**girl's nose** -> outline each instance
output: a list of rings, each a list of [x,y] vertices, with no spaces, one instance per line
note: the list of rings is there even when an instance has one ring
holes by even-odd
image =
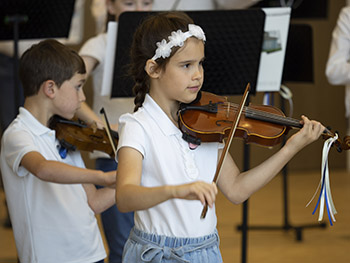
[[[194,72],[193,78],[196,79],[201,79],[203,76],[203,69],[201,65],[197,68],[196,72]]]

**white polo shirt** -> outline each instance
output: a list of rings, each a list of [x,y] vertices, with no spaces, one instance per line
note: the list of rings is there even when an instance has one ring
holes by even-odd
[[[345,85],[345,110],[346,108],[345,116],[350,119],[350,62],[349,64],[350,58],[350,5],[342,8],[337,21],[337,24],[333,31],[332,35],[332,39],[330,48],[328,60],[326,66],[326,75],[329,82],[333,85]],[[350,125],[347,129],[350,130]]]
[[[136,113],[123,115],[120,119],[120,124],[118,150],[123,147],[131,147],[139,151],[143,156],[143,161],[141,185],[147,187],[153,187],[165,185],[174,185],[190,183],[199,180],[205,181],[211,183],[215,174],[218,158],[218,151],[223,145],[219,143],[203,143],[194,150],[190,150],[187,142],[183,141],[181,131],[176,127],[162,110],[151,97],[147,93],[143,106]],[[149,209],[135,212],[135,226],[139,229],[145,232],[161,235],[181,237],[197,237],[212,234],[216,227],[217,220],[215,212],[215,208],[209,209],[205,219],[200,219],[200,217],[203,207],[199,200],[195,200],[171,199]]]
[[[54,160],[80,167],[85,167],[79,151],[70,153],[62,160],[57,149],[58,144],[55,138],[55,131],[51,130],[40,123],[25,108],[20,108],[19,114],[3,135],[1,149],[1,168],[7,202],[11,219],[18,255],[21,262],[52,263],[72,262],[77,263],[96,262],[106,257],[105,251],[95,215],[88,204],[85,190],[81,184],[61,184],[46,182],[41,180],[26,170],[20,163],[24,155],[29,152],[35,151],[40,153],[48,160]]]

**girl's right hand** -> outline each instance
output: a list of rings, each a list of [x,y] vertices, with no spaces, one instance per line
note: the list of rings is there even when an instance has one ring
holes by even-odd
[[[174,186],[173,187],[173,194],[174,198],[177,198],[189,200],[200,200],[203,206],[207,204],[208,204],[210,208],[212,208],[214,203],[215,202],[218,191],[216,184],[214,182],[210,184],[202,181],[197,181],[192,183]]]

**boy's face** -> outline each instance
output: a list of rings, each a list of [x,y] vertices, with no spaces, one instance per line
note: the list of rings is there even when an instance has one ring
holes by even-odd
[[[85,82],[86,78],[86,74],[82,74],[76,73],[71,79],[64,81],[61,87],[56,89],[57,95],[56,93],[55,100],[56,113],[62,117],[69,119],[73,118],[76,112],[80,107],[82,102],[84,102],[86,98],[83,91],[83,86]]]
[[[115,21],[118,21],[118,19],[121,13],[128,11],[151,11],[153,6],[153,0],[107,0],[107,7],[110,14],[115,15]]]

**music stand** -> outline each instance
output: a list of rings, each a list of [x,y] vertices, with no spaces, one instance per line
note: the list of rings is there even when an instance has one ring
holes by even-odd
[[[285,82],[314,82],[313,65],[313,52],[312,29],[310,25],[300,24],[290,24],[288,40],[287,41],[287,47],[282,79]],[[286,164],[282,170],[283,182],[283,203],[284,207],[283,220],[283,225],[279,226],[246,226],[242,225],[237,227],[238,230],[242,230],[245,228],[252,230],[295,230],[296,238],[297,241],[302,241],[302,230],[306,228],[326,228],[326,223],[308,224],[294,226],[289,222],[287,177],[288,173]],[[281,111],[285,111],[284,99],[282,97],[281,106]],[[248,211],[244,210],[242,214],[246,215]],[[286,139],[285,137],[283,143],[285,143]]]
[[[188,11],[186,12],[196,23],[202,27],[206,35],[207,39],[205,50],[206,55],[205,68],[205,80],[203,90],[212,92],[221,95],[236,95],[243,94],[246,85],[249,81],[252,87],[251,94],[255,94],[255,91],[263,37],[263,31],[265,18],[265,14],[261,9],[251,10],[197,11]],[[133,97],[132,90],[133,82],[127,75],[127,66],[130,62],[129,54],[129,50],[132,40],[133,33],[142,20],[154,12],[124,12],[119,19],[117,45],[115,59],[114,72],[111,97]]]
[[[14,40],[14,52],[13,56],[14,66],[14,96],[17,100],[14,106],[14,112],[17,112],[18,108],[21,104],[21,91],[18,74],[18,43],[20,39],[35,39],[68,37],[75,3],[75,0],[66,0],[62,1],[50,0],[0,0],[0,41],[5,40]]]

